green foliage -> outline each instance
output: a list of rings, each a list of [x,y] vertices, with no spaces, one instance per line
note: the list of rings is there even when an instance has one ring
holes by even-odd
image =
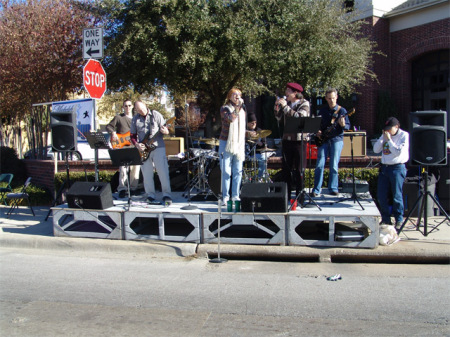
[[[140,92],[151,92],[154,85],[165,84],[171,92],[180,93],[195,91],[199,93],[203,110],[217,114],[229,90],[234,86],[239,86],[248,96],[267,92],[273,93],[284,88],[286,82],[299,81],[312,96],[330,85],[340,88],[341,94],[351,92],[354,86],[375,75],[370,70],[371,57],[374,52],[374,44],[360,34],[363,21],[354,21],[341,7],[340,2],[300,0],[225,0],[150,0],[138,1],[128,0],[119,5],[109,1],[106,7],[100,1],[98,7],[104,9],[111,20],[108,25],[107,54],[105,61],[109,86],[119,89],[132,85]]]
[[[3,145],[0,149],[0,160],[1,164],[0,169],[0,173],[10,173],[15,174],[10,186],[14,187],[24,183],[23,182],[26,180],[26,168],[23,162],[18,157],[16,150],[12,148],[8,147],[3,147]]]
[[[372,197],[376,200],[377,192],[377,185],[379,170],[378,168],[355,168],[355,179],[368,181],[369,186],[369,190]],[[305,188],[312,188],[314,184],[314,169],[305,169]],[[352,168],[339,168],[338,174],[339,176],[339,182],[347,178],[352,179]],[[329,169],[325,167],[324,172],[324,178],[323,176],[324,187],[326,187],[328,182],[329,174]],[[280,177],[281,170],[276,170],[268,169],[269,173],[272,178],[277,176]]]
[[[55,190],[58,191],[64,182],[67,178],[67,172],[59,172],[55,174],[54,180],[55,186]],[[112,178],[116,171],[99,171],[99,182],[111,182]],[[69,174],[71,185],[76,181],[86,181],[85,172],[70,172]],[[87,181],[94,182],[95,180],[95,172],[88,172],[87,175]]]

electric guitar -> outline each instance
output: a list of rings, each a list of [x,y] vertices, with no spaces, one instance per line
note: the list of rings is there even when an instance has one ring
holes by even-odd
[[[122,148],[126,146],[130,146],[131,145],[130,138],[130,132],[128,131],[127,133],[121,134],[117,134],[118,140],[116,141],[111,141],[111,146],[112,144],[113,149],[118,149]]]
[[[337,123],[338,118],[352,115],[356,112],[354,107],[351,111],[341,115],[337,117],[333,117],[331,121],[331,125],[326,128],[320,135],[316,134],[315,135],[314,137],[315,143],[318,147],[322,146],[325,142],[331,138],[332,133],[336,128],[338,124]]]
[[[143,162],[147,160],[148,159],[151,152],[155,149],[156,149],[156,145],[154,143],[156,139],[159,135],[160,134],[160,130],[159,130],[149,139],[148,140],[148,135],[145,137],[141,143],[144,144],[145,148],[143,152],[140,153],[141,157],[141,159]],[[166,122],[165,126],[168,128],[172,128],[176,117],[172,117]]]

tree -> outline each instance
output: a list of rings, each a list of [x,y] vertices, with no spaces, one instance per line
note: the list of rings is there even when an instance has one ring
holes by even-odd
[[[42,143],[46,144],[46,135],[49,128],[49,121],[48,114],[42,119],[41,109],[31,109],[33,103],[57,101],[67,99],[67,95],[81,89],[82,79],[82,67],[83,63],[81,51],[82,28],[92,24],[92,16],[81,9],[69,0],[39,0],[33,1],[3,0],[0,5],[0,46],[0,81],[2,85],[0,92],[0,114],[1,118],[0,131],[3,136],[0,140],[2,144],[6,143],[6,135],[9,129],[18,129],[21,121],[27,121],[29,139],[36,135],[36,144],[41,147]]]
[[[170,91],[182,93],[196,90],[202,98],[202,108],[217,114],[229,90],[234,86],[239,86],[247,95],[256,95],[264,92],[273,93],[283,89],[286,82],[299,81],[310,95],[319,94],[329,85],[339,87],[341,95],[350,92],[356,84],[363,82],[367,76],[376,77],[370,70],[370,64],[375,45],[360,34],[362,21],[353,21],[338,1],[320,0],[200,0],[196,1],[184,0],[127,0],[120,6],[110,6],[110,17],[114,18],[114,24],[110,25],[105,64],[109,75],[109,86],[118,88],[132,84],[140,91],[149,90],[156,84],[164,83]]]

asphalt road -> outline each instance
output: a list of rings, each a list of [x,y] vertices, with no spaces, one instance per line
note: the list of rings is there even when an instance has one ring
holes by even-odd
[[[113,252],[48,251],[36,249],[11,249],[1,248],[0,254],[0,331],[2,336],[392,336],[450,336],[449,318],[450,314],[450,269],[448,265],[413,265],[300,263],[245,261],[231,261],[221,264],[210,264],[207,259],[185,258],[154,258],[135,256],[122,256]],[[334,282],[327,281],[327,277],[338,273],[342,275],[342,279]]]

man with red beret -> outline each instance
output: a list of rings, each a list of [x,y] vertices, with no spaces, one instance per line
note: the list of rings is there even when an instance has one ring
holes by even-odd
[[[303,142],[303,151],[301,141],[302,133],[288,133],[284,132],[282,140],[282,164],[284,175],[284,179],[287,184],[288,192],[288,200],[291,200],[292,184],[295,183],[297,196],[301,192],[303,175],[304,170],[306,166],[306,142]],[[279,98],[275,103],[274,112],[278,121],[287,117],[293,117],[297,118],[310,116],[310,104],[303,96],[303,87],[297,83],[287,83],[285,91],[285,98]],[[308,135],[303,134],[304,140],[307,140]],[[301,162],[301,156],[303,152],[303,159]]]

